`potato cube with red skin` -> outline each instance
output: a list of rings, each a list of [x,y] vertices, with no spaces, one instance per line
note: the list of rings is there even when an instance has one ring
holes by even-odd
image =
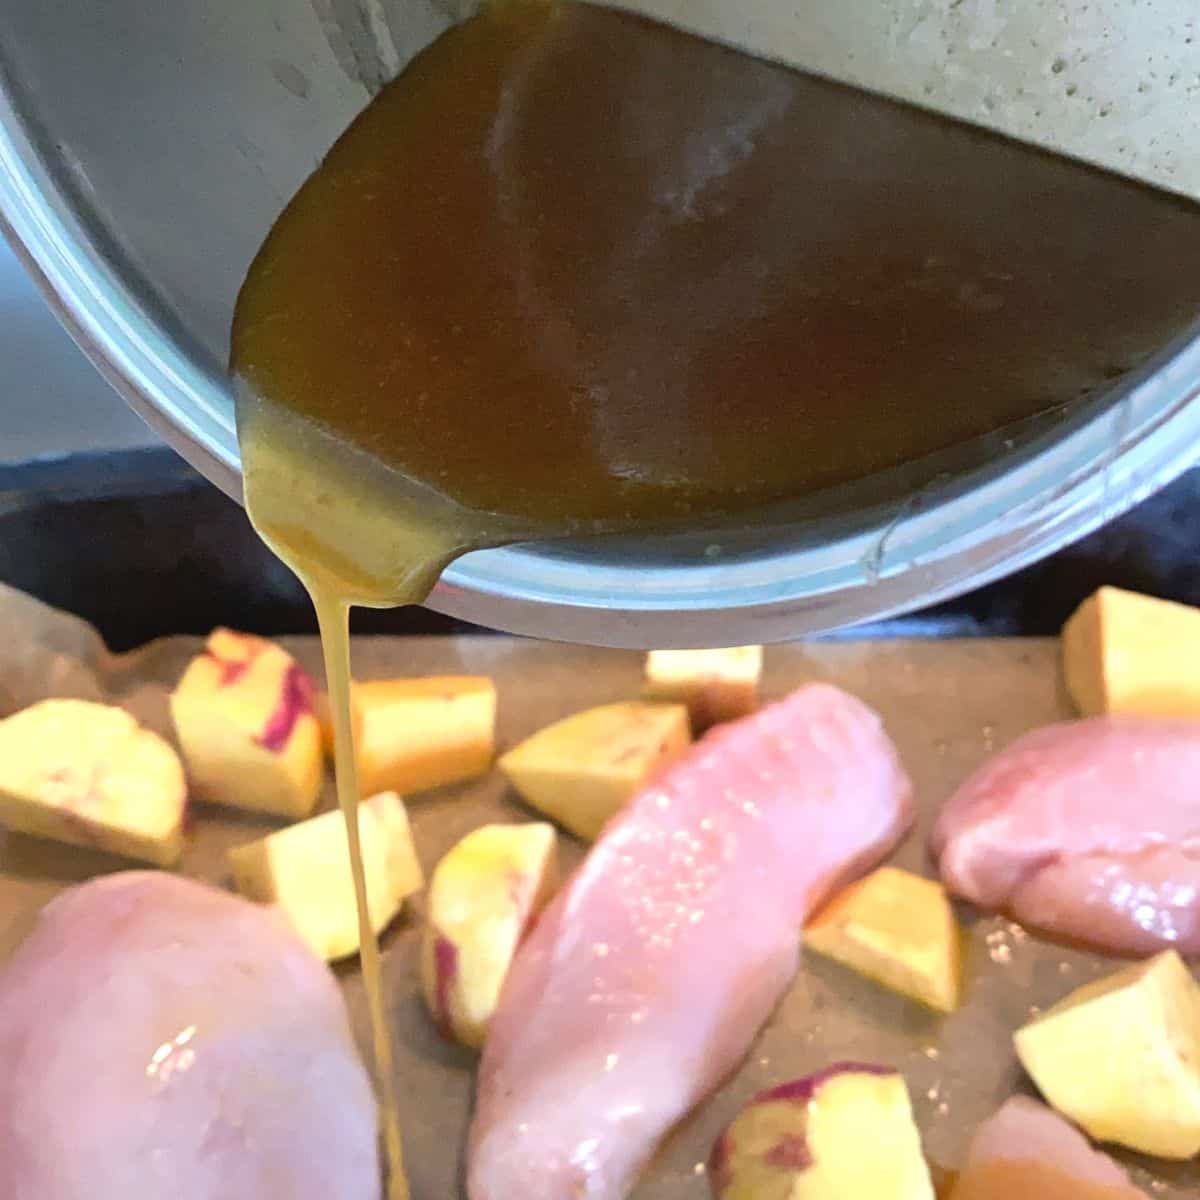
[[[715,1144],[708,1169],[715,1200],[933,1200],[935,1195],[903,1076],[890,1068],[841,1062],[811,1076],[759,1094],[745,1106]]]
[[[119,708],[75,699],[45,700],[0,721],[0,821],[10,829],[73,845],[92,847],[161,866],[172,866],[181,856],[187,792],[183,768],[173,748],[155,733],[139,726],[134,716]]]
[[[320,728],[314,712],[312,680],[301,666],[280,646],[258,637],[218,628],[209,637],[205,652],[193,658],[171,697],[171,711],[195,795],[212,803],[299,819],[312,814],[319,796],[324,772]]]
[[[712,725],[742,718],[755,711],[759,705],[759,689],[763,664],[763,648],[758,645],[705,650],[654,650],[647,653],[643,694],[648,700],[683,703],[687,706],[693,734],[698,735]]]
[[[510,965],[523,936],[535,916],[548,901],[557,884],[554,828],[545,822],[519,825],[487,824],[467,835],[443,857],[432,877],[427,900],[427,919],[421,954],[422,986],[427,1005],[442,1033],[470,1047],[481,1048]]]
[[[439,676],[353,682],[351,696],[351,716],[361,792],[366,794],[389,789],[408,794],[480,776],[490,768],[494,754],[496,705],[496,688],[491,678],[476,676]],[[327,750],[332,754],[333,738],[327,698],[322,705],[323,734]]]

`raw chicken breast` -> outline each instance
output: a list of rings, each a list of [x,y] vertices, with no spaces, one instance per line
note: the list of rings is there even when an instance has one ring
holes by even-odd
[[[1144,1194],[1132,1185],[1124,1171],[1108,1156],[1092,1148],[1086,1138],[1073,1126],[1044,1105],[1025,1097],[1014,1097],[978,1129],[970,1147],[966,1163],[951,1195],[951,1200],[1087,1200],[1145,1200]]]
[[[45,909],[32,933],[0,973],[0,1194],[9,1200],[376,1200],[381,1192],[373,1091],[354,1047],[342,998],[330,972],[271,911],[182,878],[150,872],[129,872],[96,880],[65,892]]]
[[[662,1135],[737,1065],[795,973],[799,930],[806,915],[837,885],[872,866],[891,849],[911,822],[910,786],[876,714],[833,686],[813,685],[752,716],[712,732],[634,798],[609,825],[578,871],[543,915],[514,963],[484,1050],[468,1164],[470,1200],[616,1200],[627,1195]]]
[[[1148,954],[1174,945],[1187,955],[1200,950],[1200,722],[1151,720],[1134,717],[1104,717],[1046,727],[1022,738],[990,760],[964,784],[942,812],[931,843],[946,885],[956,894],[987,908],[1002,909],[1034,927],[1109,951]]]

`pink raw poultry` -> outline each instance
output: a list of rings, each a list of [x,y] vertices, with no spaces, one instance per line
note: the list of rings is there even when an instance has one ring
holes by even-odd
[[[1200,950],[1200,722],[1151,720],[1133,717],[1105,717],[1051,726],[1028,734],[990,760],[963,785],[942,812],[931,842],[945,883],[954,893],[987,908],[1004,910],[1034,927],[1106,950],[1144,955],[1174,945],[1187,955]]]
[[[10,1200],[377,1200],[380,1194],[375,1105],[368,1077],[357,1057],[340,993],[330,972],[273,913],[192,881],[152,872],[127,872],[76,887],[51,903],[0,977],[0,1195]]]
[[[1026,1200],[1144,1200],[1144,1194],[1132,1185],[1124,1171],[1111,1159],[1093,1148],[1077,1129],[1044,1105],[1025,1097],[1014,1097],[980,1127],[975,1136],[951,1200],[1011,1200],[1015,1194]]]
[[[859,701],[832,687],[814,684],[762,712],[712,733],[629,803],[543,916],[516,959],[485,1047],[468,1161],[471,1200],[614,1200],[627,1195],[659,1139],[739,1062],[796,970],[799,930],[806,915],[838,884],[872,866],[893,847],[911,821],[910,786],[877,716]]]

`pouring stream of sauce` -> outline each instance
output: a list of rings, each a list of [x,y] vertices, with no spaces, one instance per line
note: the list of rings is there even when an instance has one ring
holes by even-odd
[[[326,593],[310,580],[309,585],[318,616],[335,738],[335,769],[337,792],[347,829],[360,937],[360,960],[371,1027],[375,1070],[380,1104],[381,1129],[388,1170],[390,1200],[408,1200],[409,1194],[405,1170],[390,1027],[384,994],[380,945],[370,920],[359,827],[356,811],[360,794],[351,720],[350,685],[349,607],[337,592]]]
[[[448,561],[466,550],[520,540],[701,526],[863,478],[1074,400],[1142,361],[1186,327],[1200,304],[1200,218],[1188,203],[893,102],[822,81],[619,11],[587,5],[511,0],[484,9],[429,46],[357,119],[277,222],[252,267],[237,303],[232,348],[247,509],[259,532],[305,583],[318,610],[336,738],[336,781],[350,842],[392,1200],[407,1197],[378,944],[366,918],[349,703],[348,608],[421,603]]]

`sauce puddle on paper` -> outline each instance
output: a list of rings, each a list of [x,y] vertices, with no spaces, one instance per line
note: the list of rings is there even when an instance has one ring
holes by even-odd
[[[365,916],[355,807],[359,799],[349,728],[348,608],[420,603],[448,562],[466,550],[516,541],[706,525],[864,478],[1017,422],[1102,386],[1180,333],[1200,301],[1200,275],[1179,266],[1200,256],[1200,221],[1189,203],[896,103],[857,92],[602,6],[511,0],[483,9],[422,52],[352,125],[280,218],[253,264],[236,306],[232,354],[247,509],[261,535],[306,583],[318,610],[337,737],[336,780],[351,842],[392,1198],[406,1196],[378,946]]]

